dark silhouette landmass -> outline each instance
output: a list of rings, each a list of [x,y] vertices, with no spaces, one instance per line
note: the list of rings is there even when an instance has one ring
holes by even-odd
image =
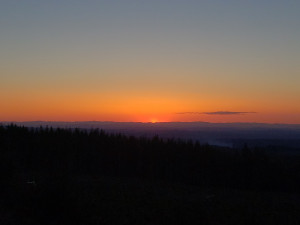
[[[11,124],[0,126],[0,173],[1,177],[0,216],[0,224],[42,224],[46,225],[55,224],[229,224],[300,224],[300,155],[274,154],[266,146],[253,148],[245,144],[240,148],[235,148],[210,145],[193,140],[169,139],[156,136],[150,138],[133,136],[116,133],[110,133],[97,129],[68,129],[45,127],[26,128]]]
[[[151,123],[129,122],[107,122],[95,121],[73,122],[58,122],[36,121],[29,122],[13,122],[19,126],[34,127],[46,126],[56,128],[79,128],[91,130],[92,129],[100,129],[104,130],[108,133],[121,133],[138,137],[144,137],[151,138],[157,135],[164,139],[175,138],[179,138],[183,140],[191,140],[218,146],[237,148],[242,148],[245,143],[251,148],[262,147],[272,148],[281,153],[300,154],[300,124],[276,124],[254,123],[219,123],[197,122],[165,122]],[[3,122],[3,125],[9,125],[11,122]]]

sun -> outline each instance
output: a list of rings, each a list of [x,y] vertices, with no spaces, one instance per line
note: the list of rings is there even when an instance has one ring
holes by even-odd
[[[159,121],[157,119],[153,118],[149,121],[152,123],[157,123]]]

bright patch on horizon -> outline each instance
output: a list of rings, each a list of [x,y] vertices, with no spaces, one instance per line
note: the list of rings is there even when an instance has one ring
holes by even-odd
[[[151,123],[157,123],[158,122],[157,119],[153,119],[155,118],[151,119]]]

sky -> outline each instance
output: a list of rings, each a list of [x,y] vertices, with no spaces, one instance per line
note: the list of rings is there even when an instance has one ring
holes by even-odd
[[[39,120],[54,121],[112,121],[157,122],[182,121],[234,122],[300,123],[300,0],[253,0],[249,1],[231,0],[83,0],[0,0],[0,121],[35,121]]]

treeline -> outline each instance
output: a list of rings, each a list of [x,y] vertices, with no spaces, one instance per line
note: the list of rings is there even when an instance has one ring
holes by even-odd
[[[265,154],[259,149],[250,149],[246,146],[241,150],[212,146],[196,142],[179,140],[163,140],[156,136],[151,139],[147,138],[139,138],[118,134],[109,134],[101,130],[87,130],[73,129],[33,128],[19,127],[15,125],[0,126],[0,164],[1,182],[18,184],[29,183],[36,185],[54,183],[76,182],[81,179],[96,178],[103,176],[132,177],[150,180],[161,180],[191,184],[207,187],[214,187],[271,191],[300,192],[300,168],[299,157],[275,157]]]

